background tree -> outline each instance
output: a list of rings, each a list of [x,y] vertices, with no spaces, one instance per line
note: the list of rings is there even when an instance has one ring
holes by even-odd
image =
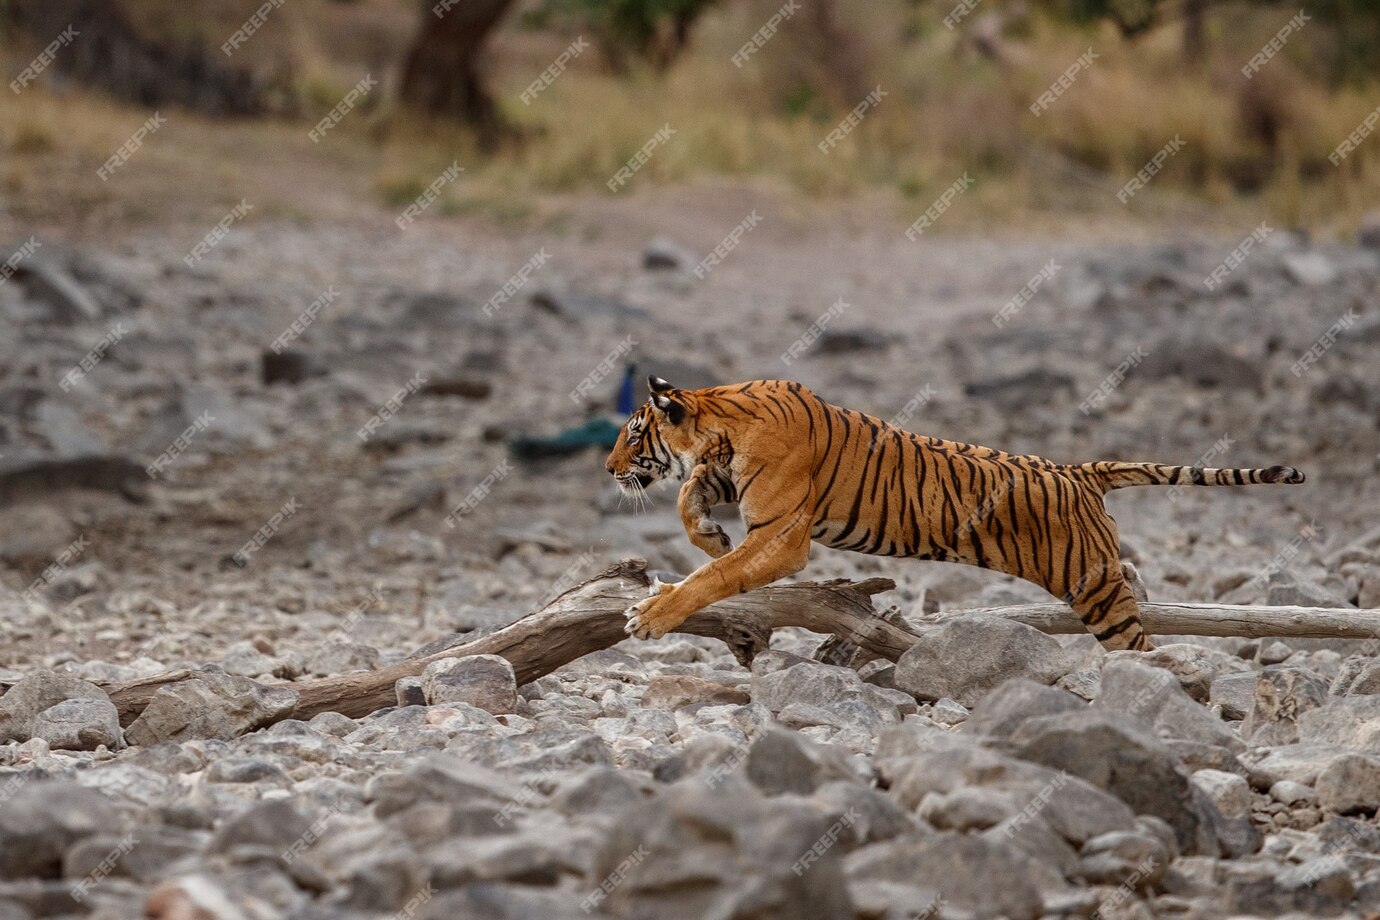
[[[500,115],[484,83],[481,62],[484,45],[514,0],[459,0],[439,17],[434,13],[432,0],[423,0],[419,33],[405,58],[400,89],[401,101],[430,114],[458,118],[490,134],[501,125]]]

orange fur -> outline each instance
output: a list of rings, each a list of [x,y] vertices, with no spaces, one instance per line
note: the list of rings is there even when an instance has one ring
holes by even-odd
[[[1154,484],[1214,485],[1302,481],[1302,475],[1286,466],[1260,470],[1215,470],[1110,461],[1071,465],[906,432],[875,418],[826,403],[795,381],[764,380],[698,390],[681,390],[652,377],[652,398],[627,421],[606,465],[625,490],[638,490],[667,475],[682,478],[677,508],[691,542],[714,558],[676,585],[663,585],[629,611],[628,633],[643,638],[659,638],[711,603],[799,572],[808,562],[810,541],[871,554],[960,562],[1002,571],[1038,584],[1077,610],[1090,631],[1107,649],[1151,649],[1121,567],[1116,526],[1101,500],[1106,491],[1124,486]],[[710,513],[713,506],[737,501],[748,534],[736,549]]]

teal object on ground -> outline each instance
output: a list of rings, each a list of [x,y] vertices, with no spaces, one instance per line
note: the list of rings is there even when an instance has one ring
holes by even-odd
[[[519,459],[534,459],[569,456],[591,447],[612,448],[616,443],[622,426],[606,418],[595,418],[550,437],[526,436],[514,438],[509,445],[510,452]]]

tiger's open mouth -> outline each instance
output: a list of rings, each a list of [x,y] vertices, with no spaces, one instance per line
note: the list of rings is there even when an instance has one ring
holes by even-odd
[[[614,476],[621,487],[626,489],[635,487],[644,490],[654,482],[654,478],[649,475],[641,473],[628,472]]]

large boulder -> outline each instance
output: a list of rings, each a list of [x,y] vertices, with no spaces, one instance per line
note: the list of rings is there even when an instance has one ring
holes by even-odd
[[[996,617],[959,617],[925,630],[917,641],[898,661],[895,673],[896,686],[921,700],[934,701],[947,697],[972,708],[989,692],[1012,678],[1024,678],[1046,685],[1058,680],[1068,669],[1067,655],[1057,640],[1027,625]]]
[[[126,730],[125,737],[129,744],[149,745],[164,741],[181,741],[193,739],[228,740],[269,724],[289,714],[297,703],[297,693],[285,687],[266,686],[249,679],[209,669],[197,673],[196,677],[160,688],[140,715]]]
[[[1217,816],[1205,797],[1195,791],[1186,772],[1164,743],[1128,720],[1088,710],[1030,720],[1012,739],[1012,749],[1018,757],[1071,773],[1114,795],[1139,814],[1153,815],[1167,822],[1174,830],[1180,851],[1190,854],[1218,855],[1219,847],[1215,828]]]
[[[957,830],[979,830],[1005,824],[1002,833],[1012,839],[1026,822],[1040,821],[1075,848],[1098,834],[1133,828],[1135,816],[1130,808],[1109,793],[1073,774],[1018,759],[954,735],[955,742],[932,748],[918,748],[909,742],[910,726],[901,726],[885,731],[878,746],[876,764],[892,795],[904,807],[921,812],[940,825]]]
[[[1180,678],[1169,670],[1145,665],[1130,659],[1107,660],[1102,670],[1101,691],[1092,709],[1114,716],[1127,716],[1160,737],[1214,745],[1236,752],[1245,747],[1233,731],[1183,689]],[[1209,684],[1204,681],[1201,692],[1206,696]]]

